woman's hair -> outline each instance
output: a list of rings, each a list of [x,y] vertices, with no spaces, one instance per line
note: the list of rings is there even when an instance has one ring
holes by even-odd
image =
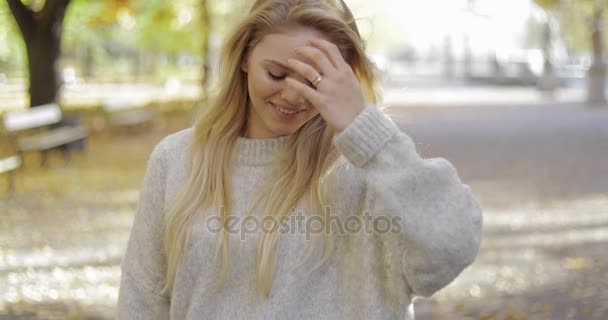
[[[249,13],[229,36],[221,49],[220,69],[216,92],[207,106],[201,110],[194,124],[194,132],[187,151],[187,180],[177,196],[166,219],[165,248],[167,256],[167,272],[163,292],[171,292],[178,265],[188,245],[191,233],[191,227],[197,216],[206,209],[217,209],[224,227],[231,213],[230,166],[234,157],[238,138],[245,128],[250,100],[248,93],[247,76],[240,67],[243,60],[265,35],[284,32],[292,27],[301,26],[317,30],[338,46],[345,60],[353,69],[362,86],[366,102],[377,104],[379,99],[374,66],[365,53],[364,42],[361,37],[351,12],[342,0],[256,0]],[[279,174],[260,191],[248,213],[261,204],[264,213],[271,215],[277,222],[287,217],[300,198],[306,197],[311,205],[313,215],[317,215],[325,222],[324,209],[328,183],[333,171],[344,161],[332,144],[333,131],[318,114],[290,136],[278,159]],[[264,232],[258,237],[255,276],[257,288],[266,298],[270,293],[276,265],[279,233],[275,227],[274,232]],[[228,231],[224,228],[217,236],[216,251],[221,266],[215,293],[223,286],[229,269]],[[327,260],[334,246],[333,238],[326,233],[324,239],[323,253],[313,270]],[[303,255],[302,262],[308,259],[318,239],[314,238]]]

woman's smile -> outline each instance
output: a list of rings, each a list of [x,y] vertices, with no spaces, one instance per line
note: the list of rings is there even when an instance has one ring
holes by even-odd
[[[298,115],[302,114],[307,110],[305,109],[300,110],[296,110],[285,108],[279,107],[272,103],[270,103],[270,105],[274,110],[276,115],[282,120],[292,120],[297,119]]]

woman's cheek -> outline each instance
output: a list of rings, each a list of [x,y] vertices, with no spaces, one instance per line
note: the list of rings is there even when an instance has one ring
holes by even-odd
[[[280,87],[276,81],[266,79],[262,81],[259,81],[258,87],[258,91],[263,98],[265,99],[269,98],[280,91]]]

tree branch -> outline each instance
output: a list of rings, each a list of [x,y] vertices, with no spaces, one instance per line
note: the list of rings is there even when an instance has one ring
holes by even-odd
[[[70,0],[47,0],[44,5],[41,11],[37,15],[37,20],[43,25],[47,27],[56,22],[62,22],[65,15],[65,12]]]
[[[35,21],[33,12],[25,5],[19,0],[7,0],[10,9],[24,38],[30,38],[34,34],[35,30]]]

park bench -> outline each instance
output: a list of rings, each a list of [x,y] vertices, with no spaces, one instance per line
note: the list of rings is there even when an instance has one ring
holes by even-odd
[[[21,165],[21,158],[15,155],[15,156],[4,157],[0,157],[0,175],[5,174],[7,175],[9,191],[9,193],[13,193],[15,189],[14,173]]]
[[[8,184],[8,190],[9,194],[13,194],[15,190],[15,172],[20,168],[22,163],[21,159],[10,146],[8,140],[6,136],[0,132],[0,175],[6,175]]]
[[[104,102],[102,108],[107,125],[112,128],[123,128],[129,130],[134,129],[153,122],[155,117],[154,113],[150,110],[139,105],[131,101],[125,100],[109,100]]]
[[[26,110],[9,112],[3,115],[2,125],[5,132],[9,139],[9,142],[21,157],[26,152],[39,152],[41,156],[41,165],[46,166],[48,154],[51,150],[61,150],[63,154],[65,162],[70,161],[70,153],[75,145],[83,144],[88,134],[87,130],[82,126],[76,123],[68,125],[62,117],[62,111],[58,104],[52,103],[30,108]]]

